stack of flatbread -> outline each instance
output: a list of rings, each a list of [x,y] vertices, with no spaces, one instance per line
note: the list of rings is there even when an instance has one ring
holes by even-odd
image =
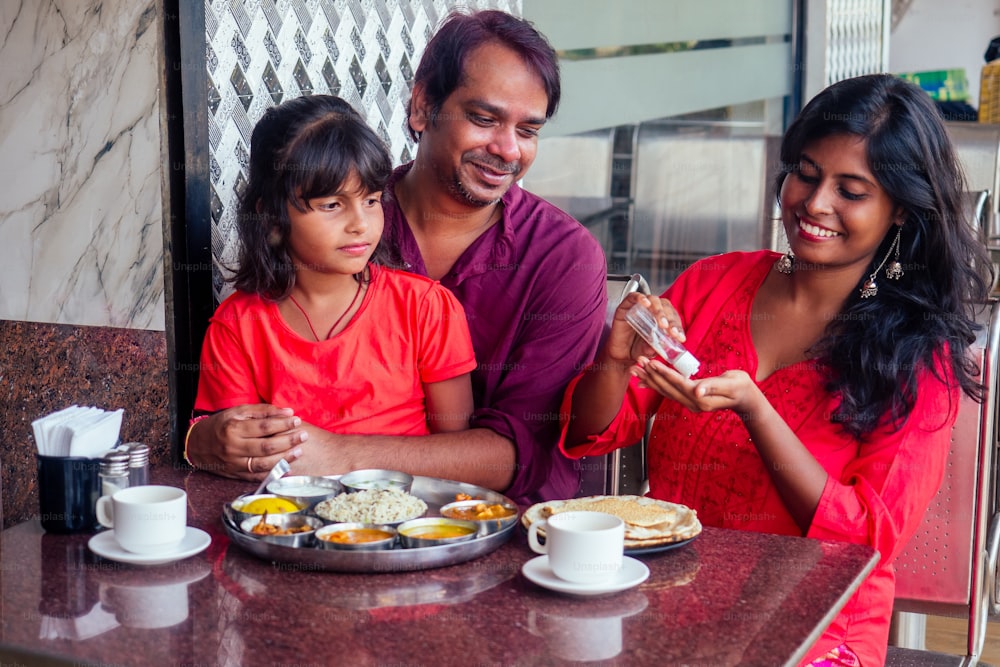
[[[682,505],[636,495],[595,496],[543,502],[532,506],[522,514],[521,520],[526,529],[533,523],[558,513],[569,511],[596,511],[616,515],[625,522],[625,549],[642,549],[692,539],[703,530],[695,511]],[[544,536],[544,528],[538,530],[539,534]]]

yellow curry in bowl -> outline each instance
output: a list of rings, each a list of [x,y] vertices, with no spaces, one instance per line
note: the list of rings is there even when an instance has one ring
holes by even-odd
[[[473,522],[455,519],[438,517],[429,517],[411,520],[400,525],[398,529],[401,545],[405,548],[417,548],[446,545],[473,539],[478,533],[478,525]]]

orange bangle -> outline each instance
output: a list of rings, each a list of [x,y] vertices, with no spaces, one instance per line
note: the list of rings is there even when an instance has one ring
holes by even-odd
[[[188,455],[188,443],[194,427],[197,423],[211,416],[212,415],[200,415],[190,420],[189,427],[186,434],[184,444],[183,455],[184,461],[193,467],[197,467],[190,459]]]

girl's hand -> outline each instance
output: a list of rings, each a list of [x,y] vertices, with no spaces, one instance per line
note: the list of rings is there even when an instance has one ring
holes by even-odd
[[[658,360],[643,357],[632,371],[639,378],[640,384],[680,403],[694,412],[713,411],[731,409],[742,416],[750,415],[763,397],[758,387],[746,372],[735,370],[726,371],[722,375],[694,380],[687,379],[671,367]]]
[[[606,360],[630,366],[643,357],[652,357],[656,355],[656,351],[644,341],[626,321],[625,316],[629,309],[637,303],[642,303],[649,309],[665,331],[678,341],[684,342],[685,338],[681,322],[677,313],[668,300],[638,293],[631,293],[625,297],[615,312],[610,333],[605,345]]]
[[[221,411],[194,425],[188,434],[186,456],[193,466],[222,476],[253,481],[261,481],[280,458],[284,458],[290,463],[301,455],[300,445],[307,437],[300,418],[289,408],[280,408],[266,404],[238,406]]]

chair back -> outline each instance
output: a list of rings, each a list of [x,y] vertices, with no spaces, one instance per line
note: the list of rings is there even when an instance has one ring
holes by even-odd
[[[631,494],[639,492],[644,475],[644,450],[641,442],[600,456],[580,458],[581,482],[577,496]],[[609,274],[606,282],[608,301],[602,345],[610,329],[615,312],[624,297],[635,291],[650,295],[650,289],[645,279],[639,274]]]
[[[963,395],[954,427],[944,480],[928,509],[919,528],[895,561],[897,578],[894,611],[921,614],[959,616],[968,619],[967,656],[975,661],[983,648],[988,608],[995,587],[996,537],[988,534],[997,508],[995,494],[996,407],[998,382],[998,353],[1000,349],[1000,308],[992,299],[982,310],[978,318],[982,328],[970,353],[981,372],[980,379],[985,387],[985,399],[981,404]]]
[[[945,126],[963,171],[969,191],[995,193],[1000,192],[1000,125],[982,124],[963,122],[946,122]],[[994,238],[1000,233],[995,227],[997,220],[997,203],[994,199],[983,217],[989,239]]]

